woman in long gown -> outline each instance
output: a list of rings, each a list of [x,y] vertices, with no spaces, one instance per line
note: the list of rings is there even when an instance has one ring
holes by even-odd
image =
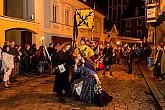
[[[10,74],[11,76],[12,70],[14,67],[14,61],[13,63],[14,59],[13,55],[10,55],[9,52],[9,46],[8,45],[4,45],[2,53],[2,69],[4,72],[3,80],[4,82],[4,87],[8,88],[9,86],[10,84],[11,86],[11,81],[10,83],[9,79]]]
[[[55,65],[56,67],[55,75],[56,73],[55,79],[53,92],[56,92],[56,96],[60,96],[64,94],[62,92],[64,89],[65,93],[64,95],[67,96],[69,95],[70,88],[69,79],[69,66],[74,64],[74,60],[72,60],[70,51],[71,45],[71,44],[67,42],[63,44],[61,50],[58,51],[54,57],[55,57],[54,59],[56,63]]]
[[[112,97],[108,95],[105,91],[103,91],[101,87],[101,83],[100,81],[97,73],[92,62],[92,59],[88,59],[93,57],[91,56],[95,55],[94,54],[93,50],[85,44],[85,40],[83,39],[81,39],[81,46],[78,47],[75,51],[74,55],[77,54],[75,61],[76,62],[74,70],[75,70],[75,74],[73,77],[74,80],[71,82],[73,82],[71,86],[71,91],[72,95],[76,97],[78,100],[83,101],[90,104],[94,103],[95,104],[98,106],[104,106],[108,104],[112,99]],[[78,49],[78,53],[77,51]]]

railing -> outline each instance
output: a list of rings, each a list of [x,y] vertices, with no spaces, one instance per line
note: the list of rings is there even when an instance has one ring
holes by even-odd
[[[0,19],[12,21],[17,22],[23,22],[35,24],[41,24],[36,22],[35,21],[22,19],[20,18],[11,17],[7,16],[0,16]]]
[[[74,27],[71,25],[69,25],[57,22],[49,21],[52,23],[61,25],[70,27]]]

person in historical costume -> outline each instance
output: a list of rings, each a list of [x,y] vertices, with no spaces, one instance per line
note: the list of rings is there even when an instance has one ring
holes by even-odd
[[[22,52],[22,56],[23,66],[24,72],[26,75],[30,75],[33,74],[29,72],[32,72],[30,70],[31,64],[30,66],[31,62],[30,62],[32,54],[30,50],[30,44],[25,44],[25,48]]]
[[[80,46],[78,46],[75,50],[73,54],[73,56],[78,57],[79,53],[82,52],[83,52],[85,57],[86,57],[86,61],[87,59],[90,63],[95,64],[94,61],[95,59],[94,52],[90,47],[86,45],[86,41],[83,37],[80,42]],[[95,69],[94,65],[89,65],[92,66],[93,70],[95,70]]]
[[[9,46],[5,45],[3,48],[2,55],[2,70],[4,71],[4,75],[3,79],[4,83],[4,87],[9,87],[10,83],[11,84],[9,80],[9,76],[11,75],[12,70],[14,67],[14,56],[9,54]]]
[[[74,70],[75,70],[75,73],[72,79],[75,79],[72,81],[71,88],[71,94],[76,98],[81,101],[83,101],[89,104],[93,104],[93,103],[100,107],[103,106],[107,105],[112,99],[112,97],[107,94],[107,93],[103,91],[101,87],[101,83],[98,76],[97,72],[96,72],[94,67],[92,63],[89,59],[90,57],[91,59],[94,54],[90,47],[89,47],[85,45],[85,40],[83,39],[81,39],[81,46],[78,47],[75,51],[74,55],[77,55],[75,61],[76,62]]]
[[[107,45],[104,49],[102,54],[103,56],[103,57],[104,71],[102,75],[105,75],[107,68],[108,67],[109,68],[110,76],[112,76],[112,68],[113,60],[112,62],[113,56],[113,50],[112,45],[111,47],[108,43]]]
[[[37,54],[37,49],[36,44],[32,44],[31,51],[32,55],[31,62],[31,67],[34,73],[35,72],[37,71],[37,57],[36,52]]]
[[[14,62],[14,67],[12,71],[11,78],[12,82],[14,82],[16,77],[15,77],[18,72],[19,68],[18,70],[19,66],[18,67],[19,63],[19,52],[17,48],[16,49],[16,45],[14,41],[11,41],[10,44],[9,54],[14,56],[14,60],[13,58]]]
[[[134,57],[133,54],[133,48],[129,47],[128,47],[127,60],[128,70],[128,74],[132,74],[133,68],[132,69],[133,57]]]
[[[74,60],[72,60],[70,49],[71,49],[71,44],[68,42],[64,42],[66,43],[62,44],[61,48],[58,52],[57,50],[56,56],[55,54],[53,61],[54,59],[56,63],[55,66],[56,67],[55,74],[55,79],[53,92],[57,93],[56,94],[56,96],[60,96],[63,95],[63,89],[65,92],[64,96],[68,96],[70,91],[69,75],[69,66],[74,65]]]
[[[157,77],[159,81],[163,80],[163,75],[165,72],[165,55],[163,47],[162,49],[161,46],[158,46],[158,53],[157,51],[155,62],[154,61],[155,66],[154,73],[156,77]]]
[[[46,65],[44,64],[46,60],[45,55],[46,57],[46,54],[44,50],[44,47],[42,46],[41,45],[36,53],[37,55],[37,62],[38,66],[37,64],[38,68],[38,71],[40,74],[44,72],[45,70],[44,66]]]

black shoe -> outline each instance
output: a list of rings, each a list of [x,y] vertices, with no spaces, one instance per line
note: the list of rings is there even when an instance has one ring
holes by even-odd
[[[10,80],[11,83],[15,83],[17,80],[14,78]]]
[[[62,96],[64,94],[60,93],[56,93],[55,96],[56,97]]]
[[[64,96],[65,97],[69,97],[69,94],[65,93]]]
[[[103,72],[102,75],[105,75],[105,72]]]
[[[128,72],[128,74],[132,74],[132,72]]]
[[[110,72],[110,76],[113,76],[112,73],[113,72]]]
[[[163,81],[165,79],[161,77],[160,78],[159,76],[158,81]]]

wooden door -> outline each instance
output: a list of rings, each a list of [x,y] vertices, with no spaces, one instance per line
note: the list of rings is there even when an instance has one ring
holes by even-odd
[[[32,33],[28,31],[21,31],[21,46],[24,47],[26,45],[24,44],[28,44],[32,45]]]

